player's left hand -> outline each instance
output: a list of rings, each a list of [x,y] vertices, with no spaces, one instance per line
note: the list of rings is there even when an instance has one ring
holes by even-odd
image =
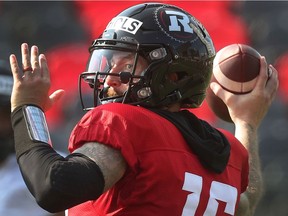
[[[13,75],[14,83],[12,91],[11,100],[11,112],[17,107],[27,104],[31,104],[39,106],[43,111],[47,111],[57,101],[63,96],[65,90],[58,90],[53,93],[49,96],[50,82],[50,76],[46,58],[43,53],[39,55],[38,47],[34,45],[31,48],[31,55],[30,57],[28,44],[24,43],[21,45],[22,63],[22,69],[19,67],[16,56],[13,54],[10,55],[10,62],[11,70]]]

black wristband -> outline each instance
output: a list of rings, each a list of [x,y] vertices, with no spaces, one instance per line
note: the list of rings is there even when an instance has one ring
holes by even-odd
[[[38,141],[33,139],[29,133],[29,129],[27,126],[24,114],[24,110],[23,110],[25,106],[23,106],[16,108],[11,114],[11,120],[12,126],[14,133],[14,138],[16,155],[17,159],[24,153],[30,149],[40,144],[44,144],[49,145],[49,144],[44,142]],[[35,106],[36,108],[35,104],[30,106]]]

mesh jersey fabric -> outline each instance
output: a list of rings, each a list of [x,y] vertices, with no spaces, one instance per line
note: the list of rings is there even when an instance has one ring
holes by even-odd
[[[190,150],[179,130],[170,122],[164,118],[144,108],[125,104],[114,103],[102,105],[88,112],[75,127],[70,136],[69,151],[72,152],[86,142],[98,142],[120,150],[128,165],[126,172],[121,180],[116,183],[114,187],[109,190],[96,200],[89,201],[69,209],[69,216],[116,215],[158,215],[180,215],[187,210],[195,209],[195,215],[202,215],[211,208],[217,210],[217,215],[224,215],[229,202],[223,201],[211,207],[210,200],[219,200],[210,196],[213,192],[220,193],[225,185],[229,189],[221,196],[230,197],[230,188],[235,189],[236,195],[232,208],[236,209],[238,204],[240,194],[245,191],[248,183],[248,154],[246,150],[241,144],[230,132],[219,129],[226,137],[230,143],[231,149],[228,165],[221,174],[209,171],[202,166],[194,152]],[[199,199],[194,200],[192,206],[187,201],[191,194],[195,194]],[[186,184],[190,185],[191,190],[186,188]]]

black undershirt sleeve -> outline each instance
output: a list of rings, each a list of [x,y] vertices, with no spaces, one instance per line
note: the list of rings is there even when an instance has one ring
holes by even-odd
[[[104,180],[102,172],[96,163],[85,155],[78,153],[71,154],[65,158],[60,155],[48,144],[30,139],[27,129],[22,109],[20,108],[12,113],[11,118],[14,131],[15,147],[17,157],[20,169],[24,180],[28,188],[40,206],[44,209],[52,213],[62,211],[86,201],[96,199],[102,194],[104,187]]]

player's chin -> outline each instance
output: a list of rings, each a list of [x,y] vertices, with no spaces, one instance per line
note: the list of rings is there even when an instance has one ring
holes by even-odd
[[[119,91],[116,91],[113,87],[109,87],[106,93],[107,97],[112,97],[119,96],[123,95],[123,93]]]

